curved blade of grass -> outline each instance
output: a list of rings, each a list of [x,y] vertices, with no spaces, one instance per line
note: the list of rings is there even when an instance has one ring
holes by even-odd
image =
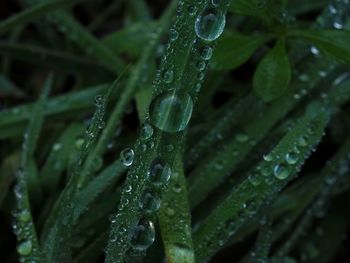
[[[15,231],[18,242],[17,250],[21,259],[21,260],[31,262],[31,261],[42,262],[41,250],[38,242],[37,235],[33,221],[29,196],[28,181],[29,166],[35,152],[44,117],[44,108],[46,105],[46,100],[52,85],[52,76],[50,75],[47,79],[43,87],[43,90],[40,96],[39,100],[35,106],[29,125],[27,132],[25,133],[21,159],[21,168],[17,174],[17,183],[15,188],[16,204],[16,212],[15,216],[16,220],[15,227]]]
[[[83,0],[53,0],[49,1],[46,1],[32,7],[24,10],[19,13],[12,16],[5,20],[0,23],[0,33],[2,33],[12,29],[20,25],[25,24],[32,21],[38,17],[44,15],[46,15],[52,11],[71,5]]]
[[[183,168],[182,158],[180,153],[178,153],[176,159],[173,171],[172,172],[172,177],[168,187],[169,190],[164,193],[162,199],[162,206],[158,213],[158,218],[166,256],[167,263],[177,263],[175,262],[191,263],[195,263],[191,232],[191,218],[188,200],[186,181]]]
[[[204,199],[207,194],[220,184],[223,179],[235,169],[237,164],[244,159],[254,146],[258,142],[272,129],[272,127],[298,104],[298,100],[306,95],[298,92],[302,90],[312,90],[316,85],[318,81],[322,79],[318,73],[321,69],[328,73],[333,70],[334,65],[329,64],[329,61],[317,60],[317,64],[311,59],[307,72],[304,75],[310,76],[310,82],[304,83],[296,80],[291,89],[285,94],[263,111],[262,117],[258,117],[253,121],[247,124],[242,128],[242,132],[238,133],[232,138],[226,142],[224,146],[214,155],[207,158],[201,162],[200,168],[194,169],[191,174],[189,180],[189,190],[191,207],[198,205]],[[298,93],[298,99],[295,98]]]
[[[15,153],[13,154],[8,156],[4,158],[1,164],[0,171],[1,175],[0,180],[0,208],[2,204],[4,200],[9,191],[11,186],[15,179],[15,175],[14,177],[15,171],[19,168],[20,158],[19,153]]]
[[[349,158],[350,150],[350,139],[348,139],[334,157],[329,163],[323,170],[320,177],[323,179],[318,185],[314,185],[312,191],[315,197],[312,203],[300,220],[293,232],[288,238],[286,242],[282,245],[276,253],[276,257],[282,257],[288,255],[291,250],[296,243],[310,226],[316,214],[321,210],[325,210],[324,207],[327,201],[331,196],[333,191],[336,187],[340,180],[341,183],[341,177],[348,175],[350,162]]]
[[[196,256],[199,262],[211,257],[236,231],[247,218],[255,214],[257,209],[270,198],[283,189],[287,183],[295,177],[306,159],[310,155],[312,150],[321,138],[328,121],[329,114],[322,110],[321,104],[313,104],[295,126],[280,142],[275,148],[271,154],[271,162],[262,161],[253,172],[251,177],[245,180],[234,189],[224,201],[215,208],[194,233],[194,240]],[[296,150],[296,146],[298,150],[296,163],[286,166],[285,161],[285,156],[290,153]],[[273,174],[282,171],[285,172],[286,178],[278,179]],[[253,176],[260,184],[255,186],[251,183]],[[313,133],[308,135],[307,130],[312,127]],[[304,142],[304,138],[306,142],[302,147],[300,142]]]
[[[46,262],[60,261],[59,262],[72,262],[71,248],[70,244],[73,227],[74,205],[74,199],[78,191],[77,184],[78,177],[89,152],[90,152],[100,131],[101,130],[107,102],[113,90],[114,86],[113,84],[108,90],[104,96],[99,96],[96,100],[96,111],[86,132],[83,144],[78,154],[75,162],[72,168],[70,178],[66,186],[61,193],[52,210],[45,224],[41,238],[45,255]]]
[[[74,220],[75,222],[85,209],[89,207],[89,206],[97,197],[101,193],[108,187],[112,184],[117,181],[126,170],[126,167],[122,163],[120,159],[117,159],[113,164],[105,169],[101,174],[96,177],[82,190],[77,194],[75,202],[74,215]]]

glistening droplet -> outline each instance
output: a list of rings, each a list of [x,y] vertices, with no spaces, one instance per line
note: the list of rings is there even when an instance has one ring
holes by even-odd
[[[164,162],[160,160],[157,159],[151,163],[148,173],[148,177],[151,183],[152,184],[157,187],[159,187],[164,185],[169,181],[171,173],[171,170],[169,166]]]
[[[184,130],[187,126],[191,117],[193,109],[193,101],[188,93],[175,90],[171,90],[157,96],[152,102],[150,106],[150,118],[152,123],[161,130],[168,132],[176,132]]]
[[[139,224],[134,228],[132,236],[131,241],[130,240],[132,246],[135,250],[144,251],[153,244],[153,243],[155,239],[155,232],[153,223],[150,221],[145,220],[141,220]]]
[[[212,41],[218,38],[222,33],[224,29],[226,21],[225,15],[221,11],[214,8],[206,8],[197,18],[195,22],[195,30],[197,37],[198,37],[206,41]]]
[[[125,166],[129,166],[133,163],[134,157],[134,152],[131,148],[127,148],[125,149],[121,152],[120,157],[122,162]]]

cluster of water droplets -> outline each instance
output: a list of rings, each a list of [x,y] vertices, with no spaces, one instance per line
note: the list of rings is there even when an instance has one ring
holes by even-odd
[[[350,14],[350,1],[348,0],[332,0],[325,11],[324,12],[322,16],[318,17],[317,22],[320,27],[326,28],[343,29],[347,22],[348,18]]]

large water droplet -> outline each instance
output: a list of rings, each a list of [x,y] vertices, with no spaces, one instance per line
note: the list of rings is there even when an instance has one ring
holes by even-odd
[[[154,160],[156,161],[153,161],[149,169],[148,173],[148,177],[150,181],[154,186],[159,187],[166,184],[169,180],[170,179],[171,171],[170,167],[165,163],[159,160]]]
[[[24,241],[18,245],[17,250],[17,251],[20,255],[25,256],[29,255],[32,251],[32,242],[29,240],[25,241]]]
[[[222,33],[224,29],[226,21],[224,13],[223,13],[219,10],[212,8],[206,8],[197,18],[195,22],[195,30],[197,37],[198,37],[206,41],[212,41],[218,38]]]
[[[156,211],[160,208],[160,200],[156,194],[148,190],[146,190],[142,195],[139,203],[139,207],[145,211],[147,213],[152,213]]]
[[[120,157],[122,162],[125,166],[129,166],[133,163],[134,157],[134,152],[131,148],[127,148],[125,149],[121,152]]]
[[[168,132],[176,132],[184,130],[187,126],[191,117],[193,108],[193,102],[189,94],[176,90],[172,90],[165,93],[158,95],[152,102],[150,106],[150,114],[151,122],[157,127],[161,130]]]
[[[144,251],[150,246],[151,246],[155,239],[155,232],[153,223],[151,221],[141,220],[140,224],[134,228],[134,230],[132,235],[131,242],[130,240],[132,246],[135,250]]]
[[[276,165],[274,168],[274,174],[277,179],[282,180],[286,180],[284,179],[288,178],[290,172],[289,171],[285,166],[281,165]]]

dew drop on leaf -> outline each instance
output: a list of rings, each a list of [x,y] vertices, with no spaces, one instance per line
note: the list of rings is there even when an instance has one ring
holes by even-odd
[[[174,73],[173,70],[165,70],[162,75],[162,77],[165,83],[169,83],[168,84],[173,82],[174,77]]]
[[[152,123],[162,131],[171,132],[176,132],[184,130],[187,126],[191,117],[193,109],[193,102],[189,94],[180,91],[173,90],[163,93],[154,98],[150,106],[150,118]]]
[[[306,147],[308,144],[308,142],[305,136],[302,136],[298,138],[298,145],[302,147]]]
[[[143,139],[147,140],[148,139],[153,135],[153,128],[147,123],[146,123],[142,126],[140,134],[142,138]]]
[[[151,221],[141,220],[139,224],[134,228],[132,236],[131,241],[130,240],[132,246],[135,250],[144,251],[150,246],[152,245],[155,239],[155,232],[153,223]]]
[[[225,15],[219,10],[212,8],[206,8],[197,18],[195,22],[195,30],[197,37],[203,40],[208,41],[212,41],[218,38],[222,33],[224,29],[226,21]]]
[[[139,207],[147,213],[152,213],[157,211],[160,207],[160,200],[156,194],[148,190],[146,190],[142,195],[139,203]]]
[[[284,180],[288,178],[290,172],[289,171],[285,166],[281,165],[276,165],[274,168],[274,174],[276,178],[280,180]]]
[[[17,251],[21,256],[25,256],[30,255],[30,254],[32,251],[32,242],[29,240],[25,241],[24,241],[18,245],[17,250]]]
[[[207,46],[208,47],[204,47],[201,52],[201,55],[202,59],[207,60],[208,60],[212,57],[213,49],[211,47]]]
[[[298,155],[296,153],[292,152],[288,153],[287,153],[285,157],[286,162],[291,165],[295,164],[296,162],[297,164],[298,159]]]
[[[122,149],[120,156],[122,162],[125,166],[129,166],[133,163],[134,157],[134,152],[131,148],[127,148],[123,150]]]
[[[247,142],[249,140],[249,136],[247,134],[243,133],[240,133],[235,136],[236,141],[240,142],[241,143]]]
[[[157,187],[159,187],[166,184],[169,180],[170,179],[171,171],[170,167],[165,163],[159,160],[154,160],[156,161],[153,161],[149,169],[148,173],[148,177],[151,183],[152,184]]]

